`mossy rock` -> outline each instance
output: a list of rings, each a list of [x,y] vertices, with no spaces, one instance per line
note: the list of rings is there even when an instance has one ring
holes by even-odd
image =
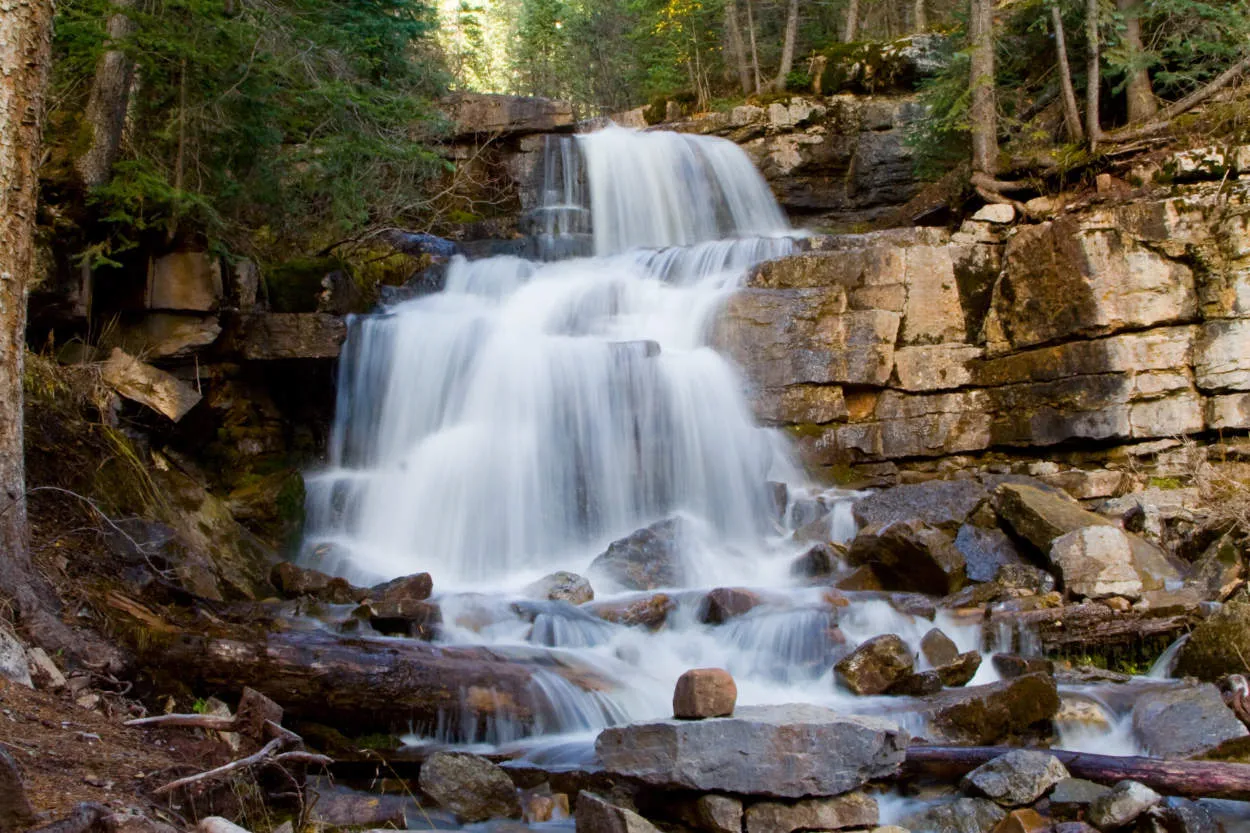
[[[832,45],[821,51],[820,55],[825,58],[825,66],[820,78],[820,91],[826,95],[845,92],[879,93],[892,91],[909,92],[917,88],[921,80],[933,74],[943,61],[944,41],[941,36],[927,34],[913,36],[891,41],[871,41]]]
[[[323,257],[302,257],[289,260],[270,268],[265,275],[265,289],[271,309],[276,312],[311,312],[316,311],[323,280],[327,274],[345,268],[344,262],[337,258]]]
[[[1195,628],[1179,654],[1175,671],[1176,677],[1193,676],[1205,681],[1216,681],[1231,674],[1244,674],[1250,671],[1250,601],[1231,602]]]

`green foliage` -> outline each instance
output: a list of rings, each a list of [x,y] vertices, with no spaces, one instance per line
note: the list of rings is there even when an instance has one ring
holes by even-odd
[[[156,0],[127,9],[135,32],[115,45],[133,60],[137,82],[130,98],[125,147],[109,183],[89,194],[90,205],[99,226],[87,247],[102,261],[160,232],[169,240],[188,235],[206,236],[236,251],[277,257],[344,236],[381,217],[392,223],[417,212],[425,184],[447,166],[427,145],[442,126],[429,100],[443,88],[443,73],[426,52],[433,20],[422,0]],[[89,130],[79,119],[98,59],[107,46],[104,23],[115,10],[108,0],[71,0],[58,6],[55,47],[55,108],[50,119],[50,143],[68,160],[81,151]]]
[[[1156,93],[1167,98],[1179,98],[1213,78],[1245,54],[1250,38],[1250,2],[1244,0],[1147,0],[1141,5],[1141,21],[1146,53],[1133,54],[1119,37],[1106,54],[1110,75],[1127,77],[1128,73],[1139,68],[1150,69]],[[1123,31],[1123,20],[1119,16],[1115,20],[1116,33]]]

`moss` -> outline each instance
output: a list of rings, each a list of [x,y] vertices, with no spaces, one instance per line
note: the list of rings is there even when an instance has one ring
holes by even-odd
[[[1177,657],[1176,676],[1193,676],[1206,681],[1215,681],[1231,674],[1244,674],[1250,671],[1250,604],[1243,600],[1228,604],[1196,627]]]
[[[363,736],[356,738],[354,742],[355,748],[363,750],[388,751],[397,749],[402,745],[399,739],[392,735],[386,734],[378,733]]]
[[[1149,487],[1165,490],[1171,490],[1183,488],[1184,485],[1182,479],[1175,477],[1151,477],[1149,480]]]

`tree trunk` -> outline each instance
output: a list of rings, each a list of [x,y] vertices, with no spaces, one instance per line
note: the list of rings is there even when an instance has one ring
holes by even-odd
[[[1029,611],[996,611],[989,618],[985,633],[997,633],[1002,625],[1015,634],[1024,631],[1037,635],[1044,653],[1071,652],[1080,649],[1094,651],[1139,645],[1145,640],[1173,640],[1191,629],[1198,619],[1198,609],[1180,610],[1165,608],[1116,612],[1100,604],[1089,602],[1050,609]]]
[[[781,60],[775,83],[776,90],[783,92],[786,88],[787,78],[793,67],[794,52],[798,26],[799,6],[798,0],[789,0]]]
[[[134,63],[120,48],[107,50],[97,61],[91,89],[83,117],[91,131],[92,141],[86,152],[76,160],[75,167],[86,187],[94,187],[107,182],[113,164],[120,149],[133,76]],[[135,0],[113,0],[116,11],[107,22],[107,35],[110,44],[114,46],[134,33],[135,26],[128,13]]]
[[[1078,143],[1084,141],[1084,133],[1081,122],[1081,116],[1075,93],[1067,51],[1065,30],[1063,25],[1062,14],[1058,1],[1054,0],[1051,9],[1055,38],[1066,126],[1070,140]]]
[[[725,7],[726,26],[729,39],[729,45],[743,95],[748,95],[752,92],[751,79],[751,73],[739,20],[739,13],[737,0],[727,0]]]
[[[1130,71],[1126,89],[1128,109],[1128,119],[1130,124],[1143,123],[1157,115],[1159,107],[1158,102],[1154,94],[1148,70],[1143,67]],[[1124,38],[1133,60],[1138,60],[1146,50],[1142,40],[1140,15],[1141,7],[1141,0],[1117,0],[1117,9],[1124,14]]]
[[[915,0],[913,15],[913,30],[918,33],[925,32],[928,28],[926,0]]]
[[[849,0],[847,12],[846,23],[843,32],[842,43],[851,43],[855,41],[858,33],[859,11],[859,0]]]
[[[1170,127],[1173,119],[1205,102],[1226,87],[1232,84],[1250,72],[1250,56],[1243,58],[1205,86],[1162,109],[1153,120],[1143,125],[1131,125],[1103,136],[1104,140],[1123,143],[1136,140],[1165,131]]]
[[[992,178],[997,171],[998,148],[995,85],[995,67],[993,21],[993,0],[971,0],[969,29],[971,45],[970,63],[972,155],[973,171]]]
[[[1086,12],[1087,64],[1086,117],[1086,132],[1092,148],[1102,139],[1100,113],[1101,71],[1100,46],[1100,0],[1087,0]]]
[[[756,95],[763,92],[762,80],[758,57],[756,30],[753,11],[753,0],[746,0],[748,33],[755,89]]]

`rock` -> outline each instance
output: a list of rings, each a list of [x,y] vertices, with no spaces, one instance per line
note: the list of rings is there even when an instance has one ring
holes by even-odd
[[[34,825],[35,817],[26,795],[25,788],[16,764],[8,751],[0,747],[0,833],[17,833]]]
[[[832,798],[813,798],[790,803],[767,801],[756,803],[747,808],[745,815],[745,833],[791,833],[797,830],[835,830],[876,826],[879,817],[877,801],[859,791]]]
[[[1030,543],[1041,553],[1048,554],[1054,541],[1065,534],[1091,526],[1103,525],[1111,527],[1112,521],[1084,509],[1073,499],[1026,485],[1005,482],[994,490],[994,507],[998,514],[1018,537]]]
[[[835,675],[838,682],[857,695],[875,695],[884,693],[911,675],[914,667],[914,658],[910,649],[901,638],[893,634],[887,634],[865,641],[835,665]]]
[[[639,598],[587,603],[584,608],[590,613],[606,621],[630,627],[641,626],[653,630],[657,630],[666,624],[668,615],[677,607],[676,603],[669,595],[662,593],[655,593]]]
[[[964,789],[977,792],[1003,806],[1018,807],[1034,803],[1056,784],[1069,776],[1067,769],[1055,756],[1045,752],[1021,749],[1012,751],[991,760],[967,774],[961,783]]]
[[[1168,759],[1188,758],[1214,747],[1227,740],[1246,736],[1250,733],[1225,704],[1216,685],[1208,683],[1195,686],[1185,686],[1145,692],[1138,696],[1133,706],[1132,719],[1134,734],[1149,754]]]
[[[824,578],[832,575],[839,565],[840,560],[837,551],[828,543],[818,543],[809,549],[792,563],[790,570],[790,574],[797,577],[810,578]]]
[[[1096,833],[1097,829],[1082,821],[1075,821],[1073,822],[1061,822],[1052,826],[1053,833]]]
[[[733,718],[692,721],[675,720],[608,728],[600,734],[595,747],[605,772],[661,787],[789,798],[841,795],[873,780],[894,775],[903,760],[909,737],[896,724],[877,718],[844,716],[825,708],[804,704],[740,707]]]
[[[935,670],[944,686],[955,687],[964,686],[974,678],[981,664],[982,658],[980,652],[975,650],[960,654],[952,661],[936,668]]]
[[[1202,332],[1195,346],[1194,371],[1198,387],[1205,392],[1225,393],[1250,391],[1250,359],[1244,346],[1250,339],[1250,319],[1236,319],[1209,321],[1203,324]]]
[[[530,598],[546,599],[556,601],[565,601],[575,605],[581,605],[594,599],[593,587],[586,578],[567,571],[557,571],[529,585],[523,592]]]
[[[1150,827],[1146,828],[1150,833],[1214,833],[1222,829],[1210,810],[1203,803],[1181,799],[1172,799],[1165,805],[1159,805],[1148,811],[1146,820]]]
[[[375,586],[368,591],[370,600],[383,604],[393,604],[405,602],[420,602],[430,598],[433,589],[432,578],[429,573],[424,572],[398,578],[386,583]]]
[[[201,399],[201,395],[194,389],[170,374],[137,360],[119,348],[114,348],[108,359],[101,366],[101,378],[118,393],[126,398],[150,408],[176,422],[182,419]]]
[[[884,591],[884,584],[872,565],[864,565],[857,568],[850,573],[838,579],[836,585],[837,589],[854,592],[861,591]]]
[[[686,670],[677,681],[673,698],[673,712],[675,718],[693,720],[716,717],[727,717],[733,714],[738,690],[733,678],[726,670],[715,668]]]
[[[353,610],[352,617],[356,619],[367,619],[372,628],[381,634],[403,636],[430,641],[436,638],[443,621],[441,608],[432,602],[399,598],[391,600],[368,601]]]
[[[1140,598],[1143,589],[1142,580],[1134,568],[1131,544],[1126,533],[1116,527],[1106,526],[1090,526],[1059,536],[1051,545],[1050,560],[1058,568],[1064,589],[1071,595],[1081,598],[1099,599],[1114,596]]]
[[[921,697],[936,693],[944,688],[940,673],[935,669],[911,674],[890,688],[889,694],[897,696],[916,697]]]
[[[1227,534],[1211,544],[1193,564],[1186,578],[1200,587],[1208,599],[1225,599],[1233,592],[1241,578],[1243,572],[1240,551],[1231,534]]]
[[[709,592],[701,604],[697,616],[698,620],[705,624],[718,625],[749,612],[761,603],[760,597],[753,591],[741,588],[719,588]]]
[[[1250,603],[1238,601],[1223,605],[1216,613],[1199,623],[1193,630],[1178,655],[1174,675],[1178,677],[1192,676],[1211,683],[1232,674],[1244,674],[1246,670],[1245,658],[1250,656]]]
[[[301,567],[289,562],[281,562],[273,567],[270,574],[270,581],[285,598],[311,597],[334,604],[349,604],[362,602],[368,595],[370,591],[354,587],[344,579],[330,576],[315,570]]]
[[[994,745],[1010,738],[1026,735],[1036,725],[1051,720],[1058,711],[1060,703],[1054,679],[1043,674],[1030,674],[1015,679],[982,686],[949,689],[925,698],[918,707],[931,724],[931,740],[970,745]]]
[[[1126,826],[1162,801],[1161,795],[1140,783],[1126,780],[1118,783],[1109,791],[1090,803],[1088,821],[1100,830],[1109,831]]]
[[[1016,215],[1015,208],[1008,204],[991,204],[984,205],[972,217],[973,222],[986,222],[996,224],[1008,224],[1014,222]]]
[[[58,691],[66,685],[66,678],[57,666],[41,647],[33,647],[27,651],[28,665],[33,683],[41,690]]]
[[[997,653],[992,656],[992,663],[1001,676],[1006,679],[1013,679],[1029,674],[1038,673],[1053,676],[1054,672],[1054,662],[1043,657],[1028,657],[1004,653]]]
[[[653,524],[611,544],[607,550],[593,561],[590,567],[592,575],[599,574],[625,588],[636,590],[649,590],[665,587],[681,586],[684,579],[684,569],[681,559],[680,550],[683,525],[680,519],[673,518]]]
[[[34,688],[25,647],[4,624],[0,622],[0,676],[28,688]]]
[[[957,591],[966,584],[966,563],[948,534],[915,519],[862,529],[851,544],[847,559],[854,565],[871,564],[891,589],[924,593],[941,596]]]
[[[422,763],[419,774],[420,790],[441,806],[455,813],[462,822],[471,823],[497,818],[520,818],[521,808],[513,783],[504,770],[483,757],[462,753],[436,752]]]
[[[222,297],[223,285],[219,258],[204,252],[176,252],[149,260],[145,304],[148,309],[163,310],[208,312],[217,309]]]
[[[117,334],[118,343],[114,345],[134,355],[141,355],[148,359],[169,359],[190,357],[202,349],[214,345],[222,331],[217,316],[160,312],[150,313],[137,322],[121,327]]]
[[[1006,818],[995,827],[994,833],[1050,833],[1050,820],[1032,809],[1026,808],[1011,811]]]
[[[942,666],[955,661],[959,655],[958,647],[947,635],[937,628],[932,628],[921,639],[921,653],[929,664],[934,667]]]
[[[577,799],[575,813],[576,833],[659,833],[657,828],[641,816],[631,810],[612,804],[590,791],[582,790]]]
[[[1005,565],[1021,565],[1025,563],[1011,539],[998,528],[988,529],[970,524],[965,524],[959,528],[954,543],[956,548],[965,559],[967,579],[974,582],[986,582],[994,580]]]
[[[1049,797],[1051,816],[1057,820],[1079,821],[1087,816],[1090,805],[1097,799],[1110,792],[1110,788],[1088,780],[1073,778],[1065,778],[1056,784]]]
[[[400,795],[376,795],[352,790],[312,789],[309,821],[319,827],[381,829],[385,828],[402,829],[406,828],[405,811],[412,803],[411,797]]]
[[[916,519],[931,526],[953,533],[961,527],[979,504],[989,496],[988,490],[978,482],[970,480],[934,480],[923,483],[899,485],[879,491],[857,501],[852,510],[856,521],[862,527],[882,525],[897,521]]]
[[[901,823],[904,828],[922,833],[990,833],[1007,815],[1006,811],[993,802],[984,799],[968,798],[958,798],[952,802],[931,806],[920,812],[905,819]]]
[[[345,318],[331,314],[311,312],[289,313],[256,313],[240,315],[236,332],[232,334],[232,340],[243,358],[250,361],[263,361],[293,359],[336,359],[347,336]]]
[[[460,139],[481,135],[495,136],[499,134],[511,136],[538,133],[549,133],[573,128],[574,120],[571,104],[566,101],[535,97],[465,92],[461,92],[444,99],[444,106],[454,126],[454,137]]]
[[[712,794],[707,794],[698,797],[692,804],[687,804],[684,809],[688,810],[682,820],[707,833],[742,833],[744,812],[743,803],[740,799],[731,796]]]

